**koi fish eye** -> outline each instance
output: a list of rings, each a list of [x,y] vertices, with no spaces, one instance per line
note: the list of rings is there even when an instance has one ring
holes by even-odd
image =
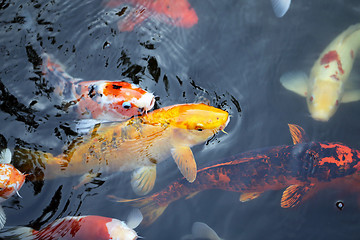
[[[123,102],[122,105],[123,108],[126,109],[130,109],[131,107],[131,103],[129,102]]]
[[[203,131],[204,128],[202,124],[197,124],[199,125],[195,126],[195,130],[199,131]]]

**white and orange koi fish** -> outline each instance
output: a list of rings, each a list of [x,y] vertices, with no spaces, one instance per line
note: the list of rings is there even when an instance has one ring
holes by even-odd
[[[320,55],[316,61],[308,78],[305,73],[288,73],[283,75],[280,80],[283,86],[289,90],[294,92],[302,96],[306,97],[308,108],[313,118],[320,121],[327,121],[333,116],[341,102],[346,103],[360,100],[360,89],[353,89],[347,90],[346,85],[356,56],[360,46],[360,24],[356,24],[351,26],[332,41]]]
[[[11,160],[11,153],[9,149],[4,149],[0,155],[0,203],[4,202],[6,200],[16,193],[20,196],[18,192],[22,186],[25,180],[25,175],[23,174],[12,165],[10,164]],[[3,209],[0,204],[0,230],[3,227],[6,221],[6,217],[5,213]]]
[[[155,102],[155,98],[153,94],[144,90],[138,86],[124,81],[98,80],[91,80],[87,81],[82,79],[74,78],[65,72],[64,67],[59,63],[51,59],[51,58],[48,54],[44,54],[45,61],[43,73],[47,79],[55,85],[55,92],[67,102],[71,102],[76,108],[80,119],[94,119],[108,121],[121,121],[126,120],[134,116],[143,114],[143,113],[152,109]]]

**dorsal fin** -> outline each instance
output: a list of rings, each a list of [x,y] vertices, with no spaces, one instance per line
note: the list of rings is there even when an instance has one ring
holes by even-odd
[[[288,124],[291,135],[294,145],[300,143],[308,142],[308,139],[304,130],[304,129],[297,125],[293,124]]]

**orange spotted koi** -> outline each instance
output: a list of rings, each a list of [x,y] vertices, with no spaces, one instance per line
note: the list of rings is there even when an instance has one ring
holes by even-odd
[[[191,184],[183,179],[173,182],[161,191],[150,196],[136,199],[119,199],[113,196],[119,202],[124,202],[139,208],[144,216],[144,224],[148,225],[155,221],[164,211],[169,204],[181,198],[185,197],[189,198],[199,192],[210,189],[222,189],[228,191],[241,192],[240,201],[245,202],[259,197],[264,191],[286,189],[283,193],[281,200],[281,208],[291,208],[296,206],[310,196],[319,184],[329,184],[339,179],[345,179],[352,175],[358,174],[360,169],[360,151],[351,148],[341,143],[315,142],[308,142],[303,129],[296,125],[289,124],[289,126],[294,145],[288,145],[276,146],[242,153],[228,158],[213,165],[198,170],[196,180]]]
[[[18,192],[22,186],[25,180],[25,175],[23,174],[12,165],[10,164],[11,160],[11,153],[9,149],[6,149],[1,152],[0,161],[0,203],[1,203],[8,199],[16,193],[20,196]],[[6,217],[3,209],[0,205],[0,229],[3,228],[6,221]]]
[[[50,82],[54,82],[56,84],[55,91],[58,95],[62,96],[66,102],[70,102],[75,105],[80,119],[93,119],[111,121],[121,121],[126,120],[134,116],[143,114],[143,113],[152,109],[155,103],[155,99],[153,94],[148,92],[133,84],[122,81],[96,80],[88,81],[80,79],[75,79],[65,72],[63,66],[59,63],[51,59],[49,55],[45,55],[44,73]]]
[[[126,5],[129,4],[134,6],[134,10],[132,10],[122,19],[118,21],[118,29],[121,31],[132,31],[134,27],[142,22],[146,19],[151,16],[155,16],[162,21],[169,24],[180,27],[189,28],[198,23],[198,17],[195,11],[191,6],[187,0],[159,0],[155,1],[139,0],[110,0],[105,3],[105,7],[112,8],[117,8],[121,6],[124,6],[120,14],[124,14],[127,9]]]

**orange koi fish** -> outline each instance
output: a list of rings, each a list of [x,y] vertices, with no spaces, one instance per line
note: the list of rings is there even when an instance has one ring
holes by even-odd
[[[76,105],[79,118],[92,119],[111,121],[119,121],[126,120],[134,116],[143,114],[143,113],[152,109],[154,105],[155,101],[154,95],[144,90],[133,84],[122,81],[96,80],[88,81],[73,78],[64,71],[64,67],[59,63],[52,60],[49,55],[45,55],[46,59],[45,67],[43,72],[50,81],[56,84],[55,92],[64,98],[64,100]]]
[[[294,92],[302,96],[306,97],[308,108],[311,115],[315,120],[324,121],[328,121],[334,114],[338,108],[341,102],[346,103],[360,100],[360,89],[354,89],[349,86],[348,81],[353,65],[356,56],[360,48],[360,24],[356,24],[351,26],[334,39],[325,49],[320,55],[313,66],[309,77],[304,73],[288,73],[283,75],[280,80],[283,86],[289,90]]]
[[[3,230],[0,234],[0,239],[10,239],[17,240],[15,239],[38,240],[63,240],[67,239],[88,240],[94,239],[99,240],[107,240],[111,239],[118,240],[136,240],[138,237],[137,233],[132,229],[136,228],[142,220],[142,214],[137,208],[130,213],[127,223],[126,223],[117,219],[99,216],[87,216],[67,217],[56,220],[41,230],[38,231],[28,227],[16,227]]]
[[[129,4],[134,6],[134,10],[130,10],[130,11],[122,20],[118,21],[118,29],[121,31],[132,31],[134,27],[142,22],[146,19],[151,16],[155,16],[160,19],[164,22],[178,27],[189,28],[198,23],[198,17],[195,11],[191,6],[187,0],[157,0],[153,1],[143,0],[109,0],[105,5],[106,7],[113,8],[117,8],[123,5]],[[120,14],[124,14],[123,11],[126,11],[127,7],[124,7]]]
[[[228,112],[203,104],[197,104],[180,104],[158,109],[142,116],[131,119],[125,122],[102,124],[91,133],[78,138],[61,154],[57,156],[47,153],[22,149],[15,151],[14,159],[19,159],[19,169],[26,171],[36,168],[40,168],[45,178],[64,177],[85,174],[82,182],[87,182],[99,173],[112,172],[133,171],[131,183],[134,190],[137,194],[146,194],[153,188],[156,177],[156,165],[172,156],[181,172],[189,182],[193,182],[196,177],[196,163],[190,147],[202,143],[219,131],[224,129],[229,121]],[[22,157],[35,159],[28,164]],[[39,163],[38,167],[35,160]]]
[[[11,160],[11,153],[9,149],[6,149],[1,152],[0,157],[0,203],[1,203],[8,199],[16,193],[19,195],[18,191],[19,191],[23,184],[25,180],[25,175],[18,171],[14,166],[10,164]],[[0,204],[0,229],[3,228],[6,221],[6,217],[5,213],[3,209]]]
[[[281,200],[281,207],[286,208],[294,207],[311,195],[318,185],[323,184],[328,184],[339,179],[345,179],[350,176],[355,174],[359,174],[360,166],[360,151],[351,148],[341,143],[315,142],[308,142],[303,129],[296,125],[289,124],[289,126],[294,145],[288,145],[276,146],[242,153],[231,157],[211,166],[198,170],[196,181],[190,184],[183,179],[174,182],[161,191],[150,196],[131,200],[121,199],[117,202],[125,202],[140,209],[144,216],[144,223],[148,225],[155,221],[164,211],[170,203],[184,197],[190,198],[197,193],[209,189],[221,189],[236,192],[241,192],[240,201],[245,202],[259,197],[264,191],[286,189],[283,193]]]

